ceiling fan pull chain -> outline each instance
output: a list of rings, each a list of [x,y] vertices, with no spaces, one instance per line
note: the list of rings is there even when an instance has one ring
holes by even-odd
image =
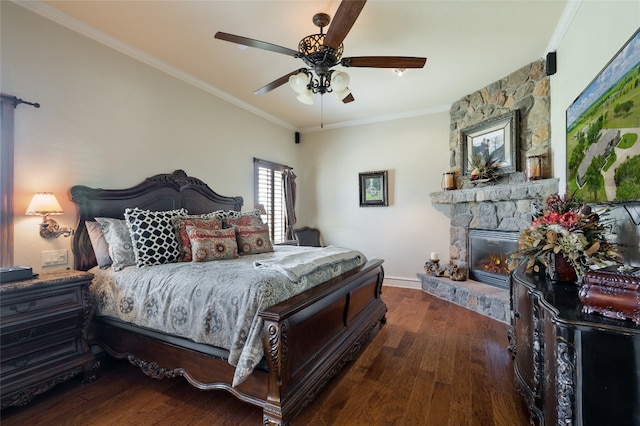
[[[324,98],[321,93],[320,100],[321,98],[321,124],[320,126],[322,130],[323,128],[323,100]]]

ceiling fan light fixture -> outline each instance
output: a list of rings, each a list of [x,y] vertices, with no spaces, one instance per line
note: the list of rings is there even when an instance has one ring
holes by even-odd
[[[310,79],[310,75],[303,72],[298,73],[289,77],[289,84],[292,89],[297,93],[301,94],[308,90],[308,86]]]
[[[306,91],[300,93],[296,98],[298,101],[304,104],[308,105],[312,105],[314,104],[313,99],[313,94],[311,90],[307,89]]]
[[[400,77],[403,76],[406,71],[406,69],[404,68],[396,68],[395,70],[394,68],[394,73],[398,76]]]
[[[348,86],[350,82],[350,78],[348,74],[344,72],[338,71],[334,71],[331,75],[331,80],[330,84],[333,91],[340,92],[344,91]]]

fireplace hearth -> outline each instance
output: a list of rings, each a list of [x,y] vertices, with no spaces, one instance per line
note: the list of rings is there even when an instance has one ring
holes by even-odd
[[[496,286],[502,288],[509,288],[510,282],[510,276],[508,268],[508,264],[509,256],[518,249],[518,239],[519,233],[512,231],[492,230],[469,228],[468,232],[469,262],[469,278],[484,283]]]

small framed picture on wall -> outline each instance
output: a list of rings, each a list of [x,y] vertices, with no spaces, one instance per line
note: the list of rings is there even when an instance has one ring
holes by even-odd
[[[383,171],[363,172],[359,174],[359,198],[361,207],[378,206],[388,206],[388,171]]]

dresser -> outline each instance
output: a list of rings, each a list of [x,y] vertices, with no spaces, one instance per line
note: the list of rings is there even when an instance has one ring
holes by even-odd
[[[93,313],[93,307],[88,287],[93,276],[89,273],[73,271],[63,271],[41,275],[34,279],[0,284],[0,383],[2,407],[27,404],[35,396],[79,374],[83,374],[83,381],[95,380],[95,370],[98,364],[87,343],[87,329]]]
[[[640,328],[630,321],[612,319],[596,314],[583,314],[576,284],[557,285],[547,281],[544,275],[528,274],[519,269],[511,275],[511,324],[509,329],[510,349],[514,357],[515,383],[530,409],[532,423],[537,425],[640,426]]]

